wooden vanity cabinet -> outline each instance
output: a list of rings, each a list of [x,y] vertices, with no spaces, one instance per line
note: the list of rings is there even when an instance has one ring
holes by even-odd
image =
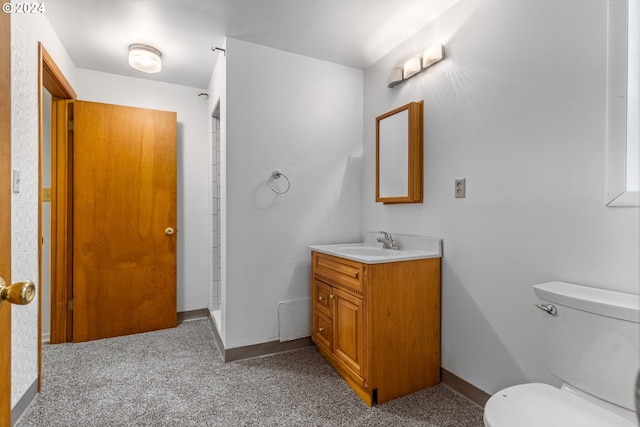
[[[368,405],[380,403],[438,384],[440,380],[440,258],[436,258],[375,264],[366,264],[318,252],[312,250],[312,339],[325,358]]]

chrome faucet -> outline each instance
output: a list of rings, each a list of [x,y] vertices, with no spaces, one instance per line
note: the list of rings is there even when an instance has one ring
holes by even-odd
[[[383,243],[383,248],[390,249],[398,250],[399,248],[395,243],[393,238],[391,234],[389,232],[383,231],[379,231],[379,233],[383,235],[382,236],[378,236],[376,240],[379,242]]]

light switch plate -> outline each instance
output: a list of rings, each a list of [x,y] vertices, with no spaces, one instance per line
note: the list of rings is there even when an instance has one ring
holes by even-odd
[[[455,198],[465,198],[466,196],[466,178],[462,179],[456,179],[455,182]]]

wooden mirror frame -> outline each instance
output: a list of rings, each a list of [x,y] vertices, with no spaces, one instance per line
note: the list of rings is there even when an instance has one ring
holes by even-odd
[[[418,203],[423,203],[423,101],[408,103],[407,104],[381,115],[376,118],[376,202],[381,202],[385,204]],[[381,121],[404,111],[408,112],[407,134],[408,134],[407,146],[408,150],[407,169],[407,194],[389,195],[380,196],[380,187],[381,175],[380,171],[381,151],[381,140],[380,129]]]

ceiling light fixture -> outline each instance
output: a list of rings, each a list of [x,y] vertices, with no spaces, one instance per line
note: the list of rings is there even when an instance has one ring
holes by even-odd
[[[162,55],[160,51],[150,46],[142,44],[133,44],[129,46],[129,65],[138,70],[147,73],[156,73],[160,71],[162,66],[161,59]]]

